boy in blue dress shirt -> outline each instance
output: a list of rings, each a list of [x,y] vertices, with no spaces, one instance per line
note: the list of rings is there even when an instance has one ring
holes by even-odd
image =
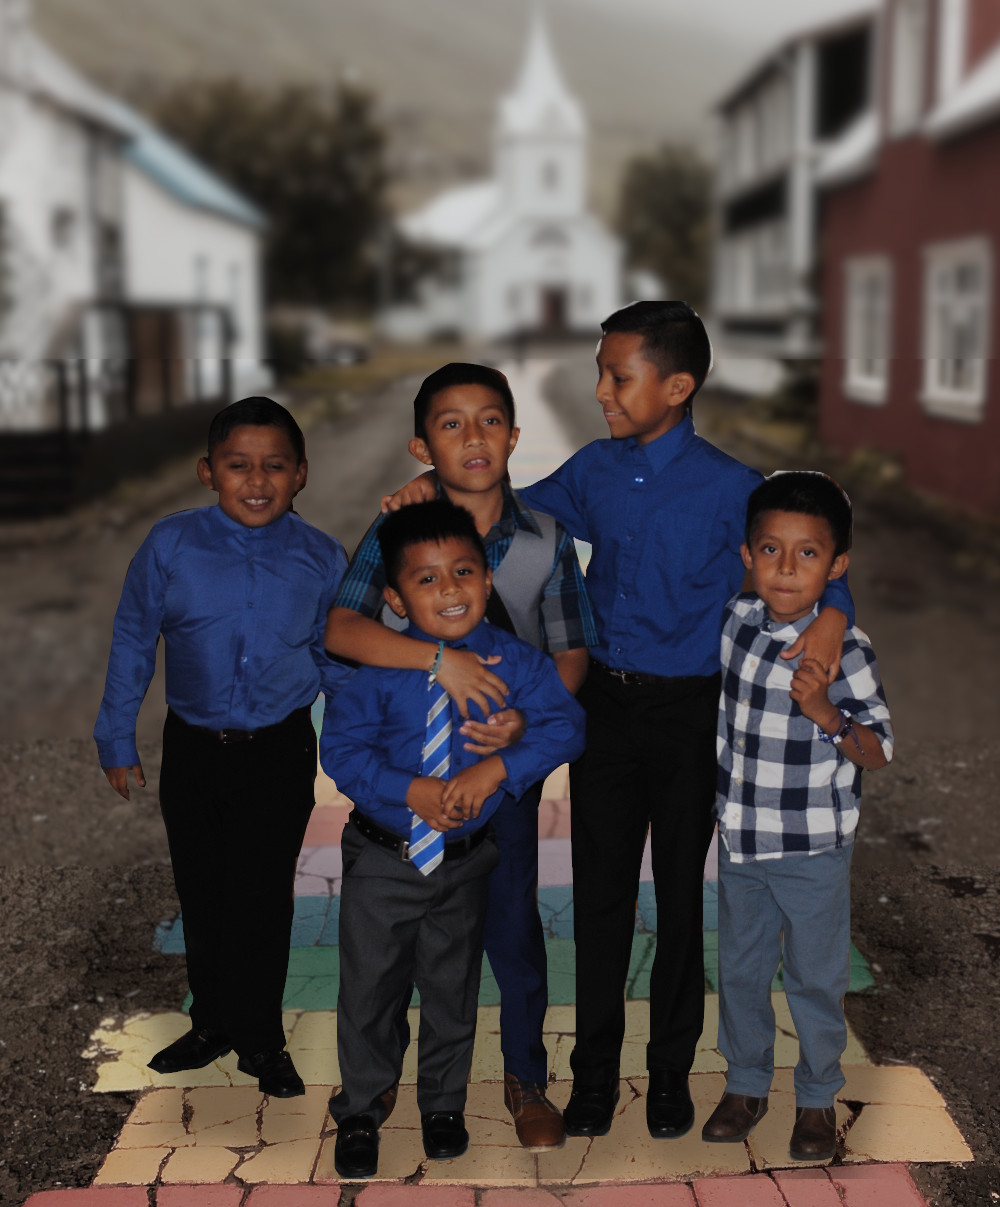
[[[317,745],[309,709],[321,688],[330,697],[347,672],[325,655],[322,632],[347,562],[340,543],[301,520],[290,508],[308,478],[302,433],[290,413],[270,398],[252,397],[234,403],[214,416],[198,474],[202,484],[218,493],[218,505],[170,515],[155,525],[130,564],[115,620],[105,691],[94,733],[102,767],[112,787],[127,800],[129,772],[141,788],[145,783],[135,738],[138,711],[154,671],[158,638],[164,638],[167,704],[159,799],[183,916],[188,977],[192,996],[190,1031],[151,1058],[150,1067],[163,1074],[203,1067],[235,1047],[240,1070],[258,1078],[262,1093],[286,1097],[305,1092],[285,1045],[281,1008],[291,932],[295,865],[313,803]]]
[[[851,504],[834,481],[821,473],[777,473],[752,492],[748,505],[743,560],[751,574],[754,592],[735,596],[726,608],[722,642],[723,689],[718,713],[719,937],[720,1003],[719,1048],[728,1061],[726,1093],[702,1130],[705,1141],[741,1142],[766,1112],[772,1076],[775,1024],[770,985],[781,961],[785,991],[801,1049],[795,1072],[796,1117],[789,1150],[793,1160],[830,1160],[836,1151],[835,1093],[845,1084],[839,1060],[848,1038],[842,1003],[849,983],[850,865],[860,806],[861,771],[883,768],[892,756],[892,729],[874,655],[866,634],[853,627],[846,632],[839,671],[833,682],[813,658],[782,662],[780,654],[813,619],[826,584],[846,572],[851,540]]]
[[[338,1124],[334,1166],[344,1179],[372,1176],[377,1170],[380,1125],[389,1113],[403,1058],[398,1021],[415,983],[421,996],[417,1093],[425,1152],[433,1160],[460,1156],[469,1144],[463,1114],[475,1034],[482,934],[490,876],[499,858],[487,824],[506,796],[519,800],[528,787],[582,750],[583,713],[563,685],[550,657],[484,620],[492,578],[472,515],[444,499],[404,508],[386,519],[378,533],[387,579],[385,598],[396,615],[409,619],[408,635],[425,648],[420,670],[362,666],[325,715],[320,747],[322,766],[355,805],[343,834],[344,875],[341,893],[338,1048],[343,1087],[329,1102]],[[483,661],[500,654],[511,704],[523,712],[528,726],[520,742],[483,757],[468,749],[459,732],[463,717],[437,680],[447,650],[470,650]],[[440,849],[425,863],[434,835],[441,835]],[[472,703],[471,715],[485,715]]]
[[[571,825],[576,963],[576,1043],[571,1059],[575,1085],[563,1116],[567,1135],[606,1135],[619,1097],[619,1064],[625,1028],[625,994],[642,857],[649,833],[658,917],[656,951],[650,977],[647,1122],[651,1136],[668,1139],[686,1134],[695,1119],[687,1081],[704,1021],[702,918],[703,869],[712,834],[716,768],[715,737],[719,682],[718,640],[725,603],[742,584],[741,546],[747,499],[762,477],[696,435],[691,415],[692,401],[711,367],[711,346],[701,318],[684,302],[643,300],[614,313],[602,325],[597,392],[612,438],[588,444],[545,480],[520,491],[524,503],[557,519],[571,535],[594,547],[586,578],[599,629],[589,673],[578,697],[587,714],[587,749],[571,770]],[[833,671],[839,658],[850,594],[839,581],[831,584],[831,602],[796,644]],[[398,507],[429,488],[418,480],[387,504]]]

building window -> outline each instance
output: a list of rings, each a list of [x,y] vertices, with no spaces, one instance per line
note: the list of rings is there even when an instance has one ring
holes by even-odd
[[[944,417],[975,422],[981,419],[986,396],[989,349],[989,319],[991,298],[992,252],[988,238],[973,238],[925,248],[923,361],[924,367],[922,402],[928,413]]]
[[[564,247],[568,245],[569,238],[566,232],[558,227],[552,226],[544,226],[539,228],[532,234],[530,242],[533,247]]]
[[[927,54],[927,0],[897,0],[893,15],[890,103],[890,127],[894,135],[903,135],[914,131],[923,110],[925,94],[925,69]]]
[[[888,391],[891,348],[891,266],[887,257],[872,256],[847,260],[846,265],[845,300],[844,393],[853,400],[873,404],[885,403]]]
[[[62,251],[68,251],[72,249],[74,243],[76,231],[76,214],[70,207],[60,206],[53,211],[51,219],[51,235],[53,246]]]

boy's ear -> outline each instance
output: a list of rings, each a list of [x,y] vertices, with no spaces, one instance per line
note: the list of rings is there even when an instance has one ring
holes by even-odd
[[[512,454],[517,444],[520,433],[520,427],[512,427],[508,445],[508,457]]]
[[[740,554],[744,565],[747,570],[752,569],[752,557],[748,546],[746,542],[742,542],[740,548]]]
[[[493,577],[491,569],[487,567],[485,572],[486,594],[487,599],[489,598],[492,592]]]
[[[199,480],[204,487],[211,489],[216,489],[213,478],[211,466],[208,458],[203,456],[199,460],[197,464],[197,473]]]
[[[383,589],[383,597],[395,614],[402,619],[406,619],[407,615],[405,606],[401,597],[396,590],[387,585]]]
[[[847,571],[850,560],[850,556],[849,552],[845,552],[835,557],[828,574],[828,581],[839,578]]]
[[[426,443],[422,438],[416,437],[410,439],[408,445],[408,449],[411,455],[424,464],[430,466],[434,464],[433,459]]]
[[[299,463],[296,471],[295,490],[295,496],[303,489],[306,484],[308,475],[308,462],[304,457]]]
[[[684,405],[695,389],[695,380],[692,374],[685,372],[678,372],[670,375],[666,380],[668,395],[668,399],[672,405]]]

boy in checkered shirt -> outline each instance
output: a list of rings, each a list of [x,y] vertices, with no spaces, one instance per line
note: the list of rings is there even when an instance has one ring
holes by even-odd
[[[794,1072],[796,1118],[788,1153],[795,1160],[828,1160],[836,1151],[835,1093],[845,1084],[839,1061],[847,1041],[842,1001],[849,982],[850,864],[860,805],[861,770],[883,768],[892,756],[893,730],[868,636],[853,626],[846,631],[840,670],[830,684],[826,668],[812,659],[781,660],[780,653],[810,623],[828,581],[846,572],[851,540],[851,503],[833,480],[816,472],[777,473],[756,488],[749,498],[743,555],[755,592],[738,595],[727,605],[722,641],[723,682],[718,728],[719,780],[716,809],[719,831],[719,1049],[728,1060],[727,1090],[702,1131],[707,1142],[743,1141],[766,1112],[772,1075],[775,1022],[769,987],[781,961],[786,996],[799,1040],[800,1056]]]

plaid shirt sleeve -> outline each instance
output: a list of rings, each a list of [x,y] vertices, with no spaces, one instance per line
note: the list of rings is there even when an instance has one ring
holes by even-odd
[[[377,617],[383,605],[383,591],[386,581],[380,546],[377,533],[382,520],[380,515],[372,524],[359,545],[342,580],[334,606],[347,608],[370,618]]]
[[[544,650],[550,654],[583,647],[591,647],[597,643],[596,623],[573,540],[560,523],[557,527],[557,546],[551,575],[545,587],[539,616]]]

